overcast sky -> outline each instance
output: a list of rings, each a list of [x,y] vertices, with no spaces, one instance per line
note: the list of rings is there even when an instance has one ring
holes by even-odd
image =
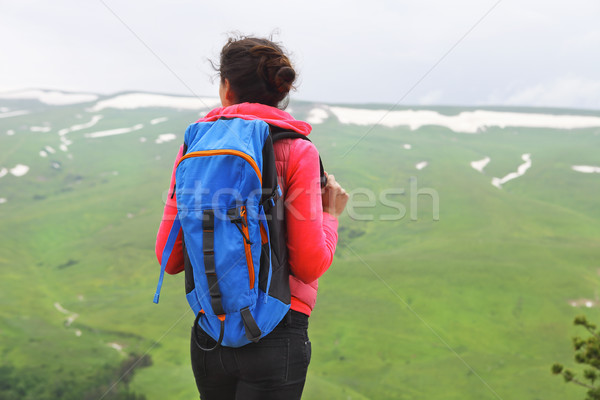
[[[248,1],[152,0],[0,0],[0,91],[34,87],[108,94],[125,90],[134,90],[204,96],[217,94],[217,83],[211,83],[213,72],[206,58],[216,59],[229,31],[236,30],[247,34],[266,35],[278,29],[277,39],[290,51],[301,78],[294,98],[327,102],[478,105],[482,104],[548,106],[600,109],[600,1],[596,0],[453,0],[395,0]]]

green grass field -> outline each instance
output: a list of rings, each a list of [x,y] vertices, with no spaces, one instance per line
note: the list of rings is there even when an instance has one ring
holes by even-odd
[[[304,399],[530,399],[559,400],[584,398],[584,390],[551,375],[550,368],[555,361],[574,366],[570,337],[581,333],[571,324],[576,315],[585,314],[591,322],[600,323],[599,307],[571,307],[568,300],[585,299],[600,301],[600,175],[574,172],[571,165],[600,165],[600,128],[572,130],[509,128],[490,128],[479,134],[461,134],[437,125],[417,129],[376,127],[354,147],[370,127],[341,124],[332,117],[315,126],[311,137],[320,150],[325,166],[353,195],[354,207],[340,219],[340,241],[333,266],[320,281],[318,304],[309,322],[313,353]],[[24,163],[31,170],[21,178],[8,174],[0,178],[0,239],[0,391],[17,375],[23,378],[23,399],[70,399],[76,389],[90,399],[99,400],[122,373],[130,354],[151,356],[152,366],[136,368],[131,380],[118,385],[124,396],[144,396],[149,400],[198,398],[189,364],[189,330],[194,318],[183,296],[183,276],[167,277],[159,306],[152,303],[159,268],[154,255],[154,241],[173,161],[187,125],[198,117],[198,112],[156,109],[85,111],[89,105],[45,106],[36,101],[0,101],[0,107],[31,110],[31,114],[0,119],[0,170]],[[532,167],[522,176],[496,189],[490,180],[517,170],[523,153],[531,153]],[[89,121],[97,113],[104,116],[95,126],[64,135],[73,143],[61,152],[58,130]],[[141,125],[145,128],[124,135],[90,138],[85,133]],[[315,105],[292,101],[293,115],[302,120]],[[589,111],[524,109],[519,111],[600,115]],[[492,159],[481,174],[468,163],[488,156]],[[157,145],[154,140],[162,133],[176,133],[177,140]],[[31,132],[31,126],[50,126],[50,132]],[[43,158],[38,153],[47,146],[57,150]],[[169,117],[166,122],[150,125],[152,118]],[[427,160],[428,166],[418,171],[414,164]],[[438,108],[450,115],[463,109]],[[43,384],[47,392],[27,392]]]

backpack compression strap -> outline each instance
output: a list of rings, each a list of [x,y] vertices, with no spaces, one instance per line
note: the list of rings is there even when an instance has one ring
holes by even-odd
[[[221,320],[220,332],[219,337],[215,345],[211,348],[205,348],[201,346],[198,342],[198,333],[199,319],[202,313],[203,312],[198,312],[197,316],[196,316],[192,330],[193,334],[193,338],[196,345],[199,348],[203,351],[212,351],[216,349],[221,343],[223,339],[224,333],[224,320]]]
[[[215,219],[214,210],[208,209],[203,211],[203,251],[205,272],[209,289],[212,310],[216,315],[220,316],[225,314],[222,304],[221,297],[221,293],[218,284],[218,279],[216,273],[216,269],[214,249],[214,221]]]
[[[279,140],[286,139],[302,139],[311,142],[309,138],[305,135],[292,131],[277,131],[273,129],[271,132],[271,135],[273,143]],[[320,171],[320,183],[322,188],[326,186],[327,181],[327,177],[325,175],[323,164],[321,159],[319,155]]]
[[[218,317],[220,321],[220,332],[219,337],[215,345],[211,348],[203,348],[197,341],[197,333],[199,318],[203,312],[198,312],[193,326],[194,338],[197,346],[204,351],[211,351],[216,349],[222,342],[224,334],[224,330],[225,312],[223,308],[216,270],[214,247],[214,223],[215,219],[214,210],[208,209],[203,211],[203,255],[205,272],[209,289],[209,294],[213,311]]]

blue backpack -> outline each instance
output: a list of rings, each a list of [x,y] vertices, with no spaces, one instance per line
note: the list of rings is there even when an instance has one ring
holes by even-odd
[[[302,138],[308,140],[305,136],[294,132],[281,132],[271,135],[272,126],[261,120],[248,120],[224,117],[212,122],[192,123],[185,132],[184,155],[177,164],[175,190],[178,212],[163,252],[159,283],[153,302],[157,303],[166,265],[180,230],[183,230],[186,299],[196,315],[194,330],[199,326],[218,343],[211,350],[218,346],[239,347],[259,340],[274,329],[290,309],[289,269],[283,217],[283,201],[277,180],[272,140],[287,138]]]

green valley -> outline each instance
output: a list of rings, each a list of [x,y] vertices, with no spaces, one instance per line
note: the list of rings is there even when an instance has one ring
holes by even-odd
[[[390,109],[391,105],[331,105],[291,101],[291,115],[314,122],[311,138],[320,150],[326,168],[352,195],[350,209],[342,215],[336,260],[319,282],[319,297],[308,328],[313,350],[304,399],[531,399],[558,400],[583,398],[583,391],[551,375],[550,366],[556,361],[573,367],[570,338],[578,332],[572,318],[582,313],[592,322],[600,323],[600,174],[592,171],[600,162],[600,112],[558,109],[427,107],[398,107],[397,111],[410,111],[427,122],[413,129],[404,124],[344,122],[345,112],[359,118],[365,111]],[[189,332],[194,317],[183,296],[183,276],[166,276],[159,306],[151,303],[160,270],[153,249],[173,162],[187,126],[215,105],[205,98],[205,107],[152,105],[145,107],[98,107],[98,102],[52,105],[33,99],[0,99],[0,392],[2,399],[198,399],[189,362]],[[537,126],[504,125],[458,115],[479,110],[500,114],[499,118],[515,118],[511,114],[586,117],[582,127],[567,129],[551,118]],[[432,115],[417,112],[456,117],[452,122],[429,123]],[[458,124],[481,124],[470,132],[452,129]],[[573,166],[587,166],[590,172],[577,171]],[[99,98],[110,103],[117,95]],[[493,178],[506,179],[496,187]]]

